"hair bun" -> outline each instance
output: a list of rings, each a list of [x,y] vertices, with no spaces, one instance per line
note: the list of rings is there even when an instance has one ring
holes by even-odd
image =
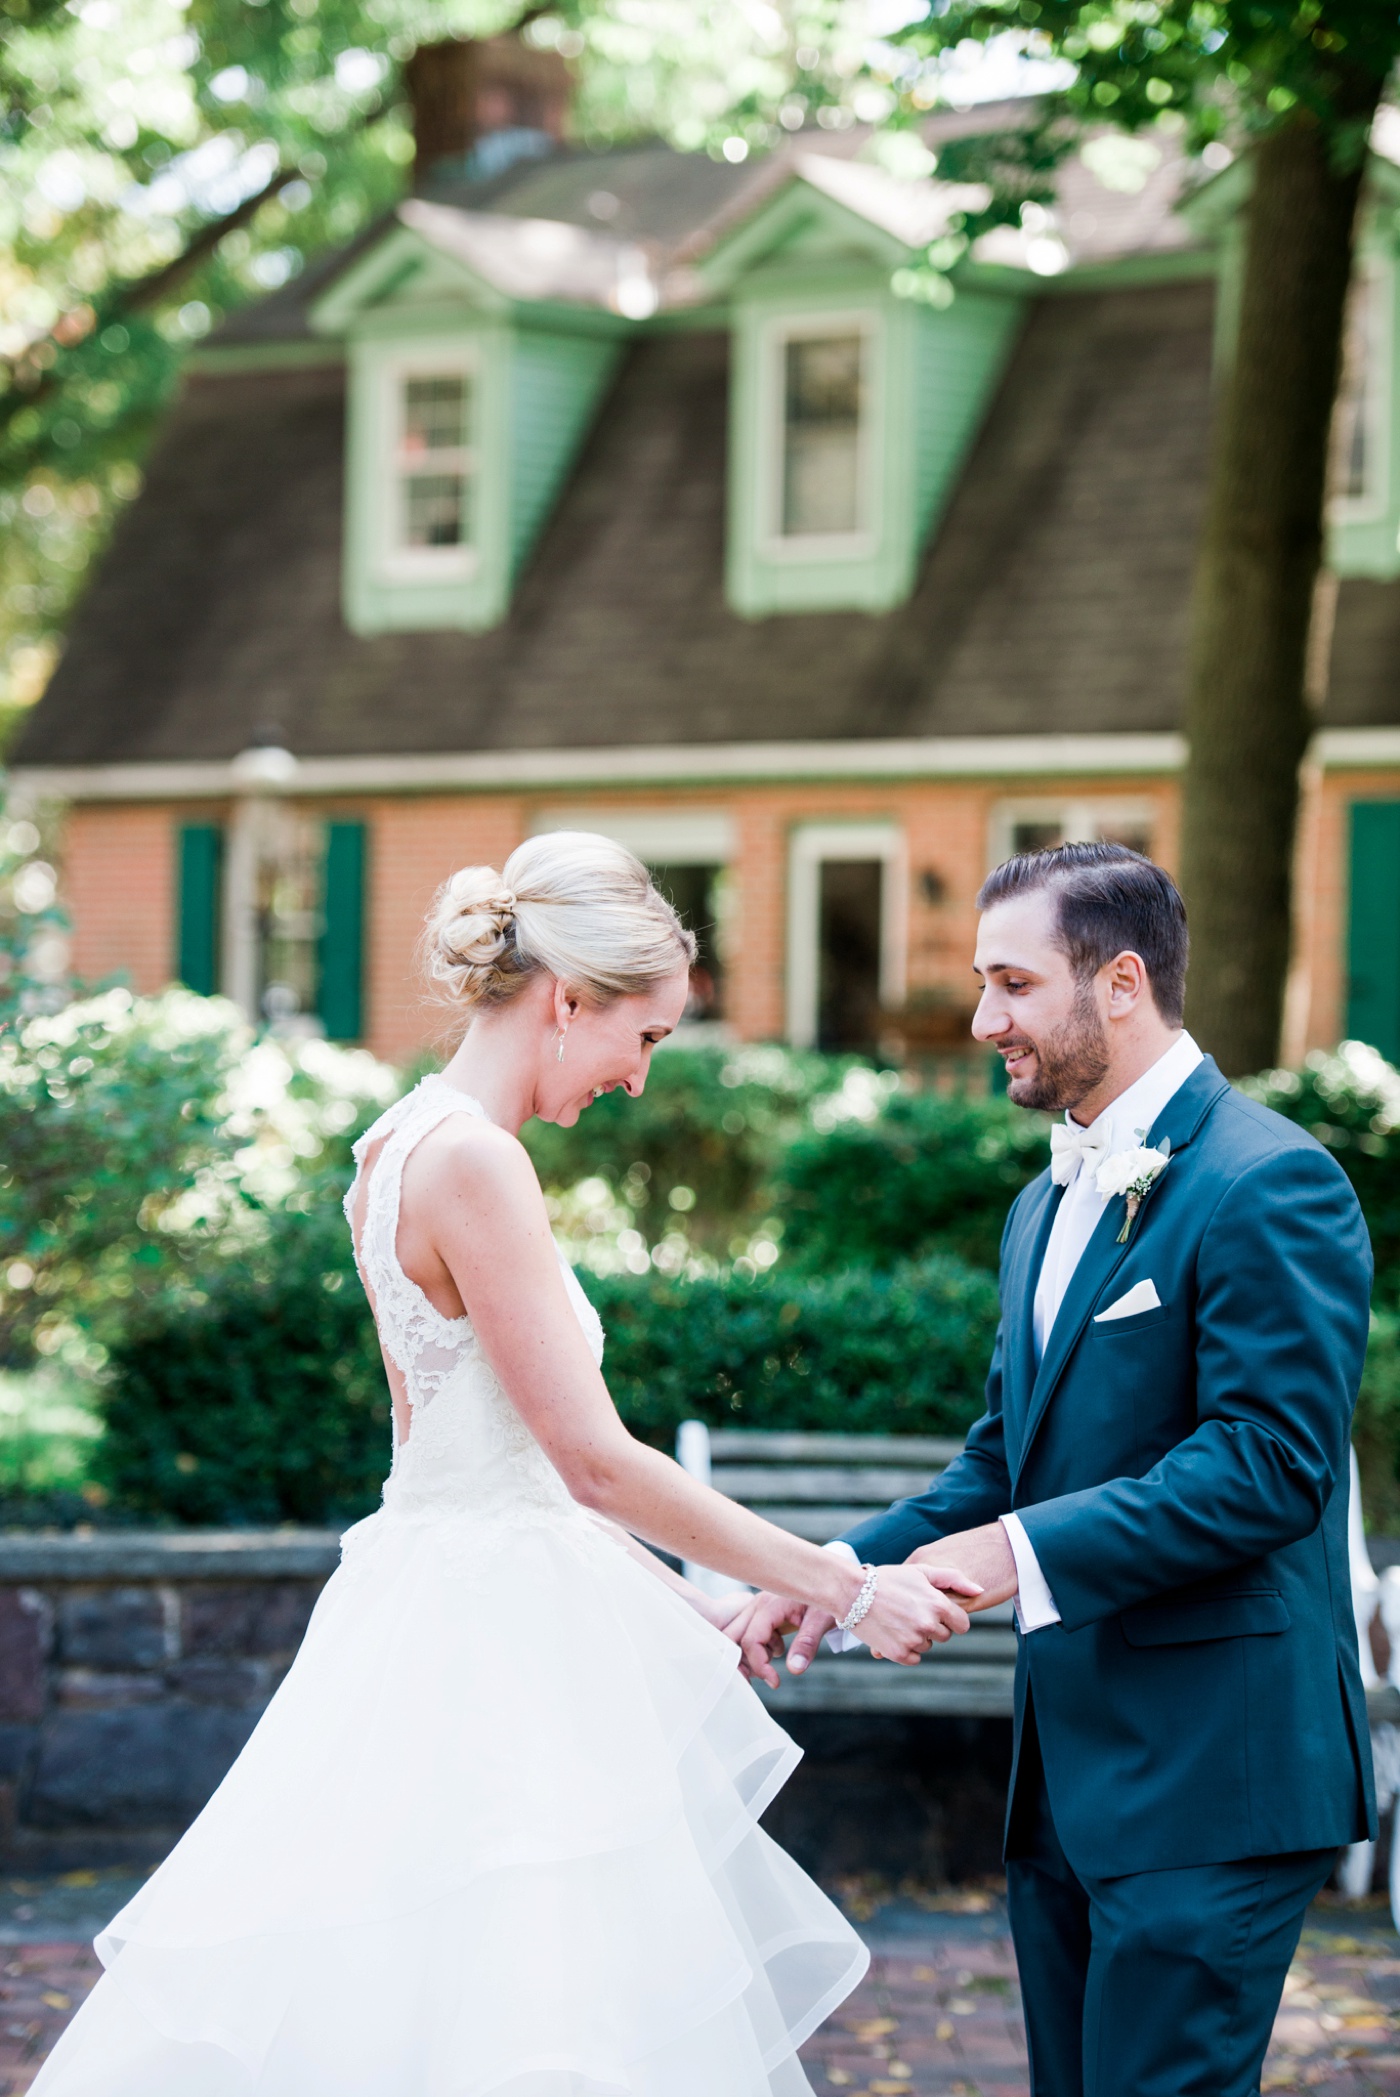
[[[647,990],[694,962],[695,942],[668,901],[654,888],[645,866],[618,842],[594,833],[555,831],[529,837],[510,854],[503,875],[488,867],[468,867],[453,875],[439,892],[427,921],[422,948],[427,974],[446,987],[451,1001],[470,1008],[503,1003],[517,994],[534,974],[545,972],[598,1003]]]
[[[481,866],[465,868],[454,874],[439,893],[427,925],[426,962],[429,975],[446,986],[454,1000],[472,1006],[499,995],[502,979],[518,972],[509,965],[514,956],[516,895],[494,868]]]

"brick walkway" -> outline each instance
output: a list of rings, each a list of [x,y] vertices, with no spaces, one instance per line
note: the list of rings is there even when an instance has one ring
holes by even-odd
[[[871,1971],[862,1987],[804,2049],[802,2057],[818,2097],[840,2091],[843,2097],[1028,2097],[1025,2044],[1014,1960],[999,1901],[989,1894],[933,1896],[883,1905],[846,1890],[848,1905],[876,1948]],[[1264,2092],[1307,2091],[1318,2097],[1400,2097],[1400,1945],[1381,1902],[1346,1908],[1323,1899],[1309,1920],[1285,1993],[1263,2079]]]
[[[875,1903],[856,1895],[847,1902],[876,1949],[872,1969],[861,1989],[804,2049],[802,2058],[819,2097],[1028,2097],[1025,2051],[1014,1962],[999,1903],[990,1893]],[[1322,1904],[1315,1910],[1289,1980],[1264,2076],[1264,2092],[1301,2091],[1317,2097],[1400,2097],[1400,1946],[1381,1904],[1372,1902],[1357,1910]],[[87,1944],[37,1938],[0,1947],[0,2097],[20,2097],[100,1969]]]

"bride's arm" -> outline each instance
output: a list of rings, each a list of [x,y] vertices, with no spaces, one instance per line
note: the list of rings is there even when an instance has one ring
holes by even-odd
[[[624,1428],[596,1366],[566,1292],[539,1184],[523,1146],[505,1132],[475,1122],[419,1155],[413,1204],[431,1223],[431,1244],[451,1275],[480,1343],[509,1396],[576,1501],[677,1557],[705,1565],[758,1588],[803,1597],[842,1618],[858,1597],[863,1574],[845,1558],[794,1536],[691,1478],[670,1458],[639,1442]],[[913,1663],[928,1646],[967,1628],[967,1616],[919,1567],[885,1567],[861,1634],[884,1657]]]
[[[737,1588],[730,1594],[716,1598],[676,1571],[619,1525],[600,1515],[594,1517],[639,1564],[669,1587],[716,1628],[723,1630],[752,1607],[755,1598],[747,1588]]]

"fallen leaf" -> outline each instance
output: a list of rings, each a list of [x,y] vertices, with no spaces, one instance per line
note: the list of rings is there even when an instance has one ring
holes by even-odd
[[[956,2027],[951,2021],[944,2019],[939,2021],[935,2029],[935,2039],[946,2042],[954,2036]]]
[[[71,1998],[66,1994],[55,1991],[45,1991],[40,1998],[48,2006],[57,2010],[65,2010],[71,2008]]]

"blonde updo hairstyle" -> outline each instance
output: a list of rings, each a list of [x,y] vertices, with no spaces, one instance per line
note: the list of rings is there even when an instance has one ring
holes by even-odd
[[[697,943],[634,854],[602,835],[558,830],[531,838],[512,851],[501,872],[479,865],[459,870],[440,889],[427,919],[423,944],[426,973],[443,988],[448,1003],[469,1013],[506,1004],[541,972],[557,978],[594,1005],[644,992],[694,961]]]

